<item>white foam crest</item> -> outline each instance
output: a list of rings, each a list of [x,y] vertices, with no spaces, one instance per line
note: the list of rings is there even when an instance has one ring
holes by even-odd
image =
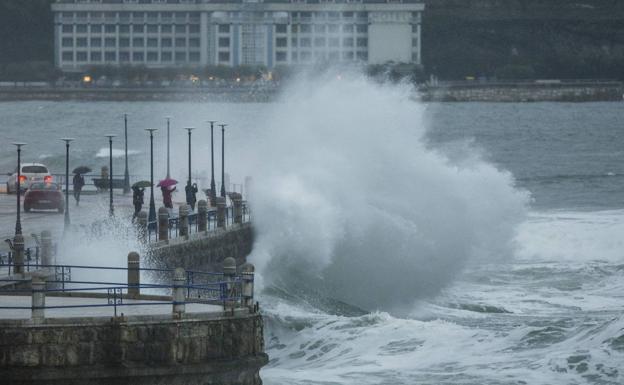
[[[254,174],[257,183],[251,197],[258,236],[251,258],[263,274],[288,282],[289,269],[304,271],[307,276],[321,279],[330,296],[372,309],[385,308],[414,301],[418,297],[435,293],[446,284],[468,259],[475,256],[508,256],[516,224],[524,218],[526,195],[514,189],[512,177],[474,156],[451,161],[443,154],[426,148],[424,142],[423,106],[410,99],[410,87],[376,85],[359,75],[343,76],[341,81],[330,75],[326,79],[301,80],[287,90],[281,103],[275,104],[270,122],[264,122],[251,164],[257,165]]]

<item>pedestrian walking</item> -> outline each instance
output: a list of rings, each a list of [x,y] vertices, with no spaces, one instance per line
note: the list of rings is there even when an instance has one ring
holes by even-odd
[[[76,203],[76,206],[80,205],[79,204],[81,192],[82,189],[85,184],[84,178],[80,173],[76,173],[73,178],[73,195],[75,199]]]
[[[136,186],[132,187],[133,195],[133,204],[135,209],[133,217],[133,220],[137,217],[139,212],[141,211],[143,203],[144,203],[144,188],[143,188]]]
[[[174,186],[170,189],[169,187],[163,186],[162,185],[161,190],[163,197],[163,203],[166,208],[170,208],[171,209],[173,208],[172,197],[172,193],[175,191],[176,187]]]
[[[191,181],[188,181],[186,187],[185,186],[186,199],[186,203],[192,208],[190,209],[194,211],[196,200],[196,193],[198,192],[198,188],[196,183],[191,184]]]

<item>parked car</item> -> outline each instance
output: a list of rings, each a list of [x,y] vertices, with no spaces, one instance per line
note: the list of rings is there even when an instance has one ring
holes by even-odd
[[[64,195],[61,191],[59,185],[55,183],[46,183],[36,182],[30,184],[30,185],[24,196],[23,206],[25,212],[29,212],[33,209],[56,209],[60,213],[64,213]]]
[[[37,182],[43,182],[48,183],[52,182],[52,177],[48,169],[45,165],[37,163],[25,163],[21,165],[21,173],[20,190],[23,191],[27,189],[30,184]],[[17,191],[17,168],[14,173],[10,175],[7,184],[7,193],[12,193]]]

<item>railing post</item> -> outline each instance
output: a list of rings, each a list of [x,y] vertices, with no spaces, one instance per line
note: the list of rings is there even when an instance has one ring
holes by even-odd
[[[225,291],[223,300],[224,312],[229,308],[235,308],[236,300],[232,298],[236,296],[235,279],[236,273],[236,260],[232,257],[226,257],[223,262],[223,272],[225,284]]]
[[[241,268],[242,282],[242,305],[249,308],[250,310],[253,309],[254,285],[254,276],[255,268],[253,264],[249,263],[244,263]]]
[[[14,268],[13,270],[15,274],[19,274],[24,273],[24,238],[22,234],[15,234],[13,241],[13,258]]]
[[[158,210],[158,230],[159,234],[158,241],[169,240],[169,228],[168,230],[169,222],[169,213],[166,207],[160,207]]]
[[[31,288],[32,292],[31,297],[31,317],[33,322],[37,323],[43,321],[45,317],[45,282],[43,278],[38,276],[33,276],[31,282]]]
[[[232,192],[234,193],[230,193],[230,198],[232,202],[233,206],[233,223],[237,224],[241,224],[243,219],[242,212],[242,196],[240,193]]]
[[[218,197],[216,198],[217,204],[217,227],[223,228],[225,227],[226,213],[226,198],[222,197]]]
[[[142,243],[146,243],[148,238],[148,216],[147,212],[143,211],[140,211],[137,215],[137,226],[139,241]]]
[[[198,212],[197,216],[198,226],[198,230],[199,232],[203,232],[207,231],[207,202],[204,200],[199,200],[198,203]]]
[[[185,313],[185,294],[186,274],[185,270],[182,268],[176,268],[174,271],[173,284],[172,297],[173,303],[173,307],[172,311],[175,318],[182,318],[182,314]]]
[[[189,222],[188,218],[189,212],[189,207],[185,204],[183,204],[179,206],[179,219],[178,223],[179,229],[179,236],[181,237],[185,237],[189,235]]]
[[[128,290],[127,292],[129,297],[134,299],[138,299],[140,295],[140,255],[136,252],[130,252],[127,257],[128,270],[127,271],[127,280]]]
[[[41,232],[41,264],[45,266],[46,265],[53,265],[52,252],[52,239],[50,231],[45,230]]]

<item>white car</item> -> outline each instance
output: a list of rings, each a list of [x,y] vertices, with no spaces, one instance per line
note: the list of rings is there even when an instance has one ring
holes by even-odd
[[[36,182],[41,182],[48,183],[52,182],[52,177],[48,169],[45,165],[37,163],[23,163],[21,166],[21,173],[20,190],[22,191],[26,190],[31,183]],[[17,177],[18,175],[17,170],[12,174],[10,175],[7,184],[7,193],[12,193],[17,191]]]

